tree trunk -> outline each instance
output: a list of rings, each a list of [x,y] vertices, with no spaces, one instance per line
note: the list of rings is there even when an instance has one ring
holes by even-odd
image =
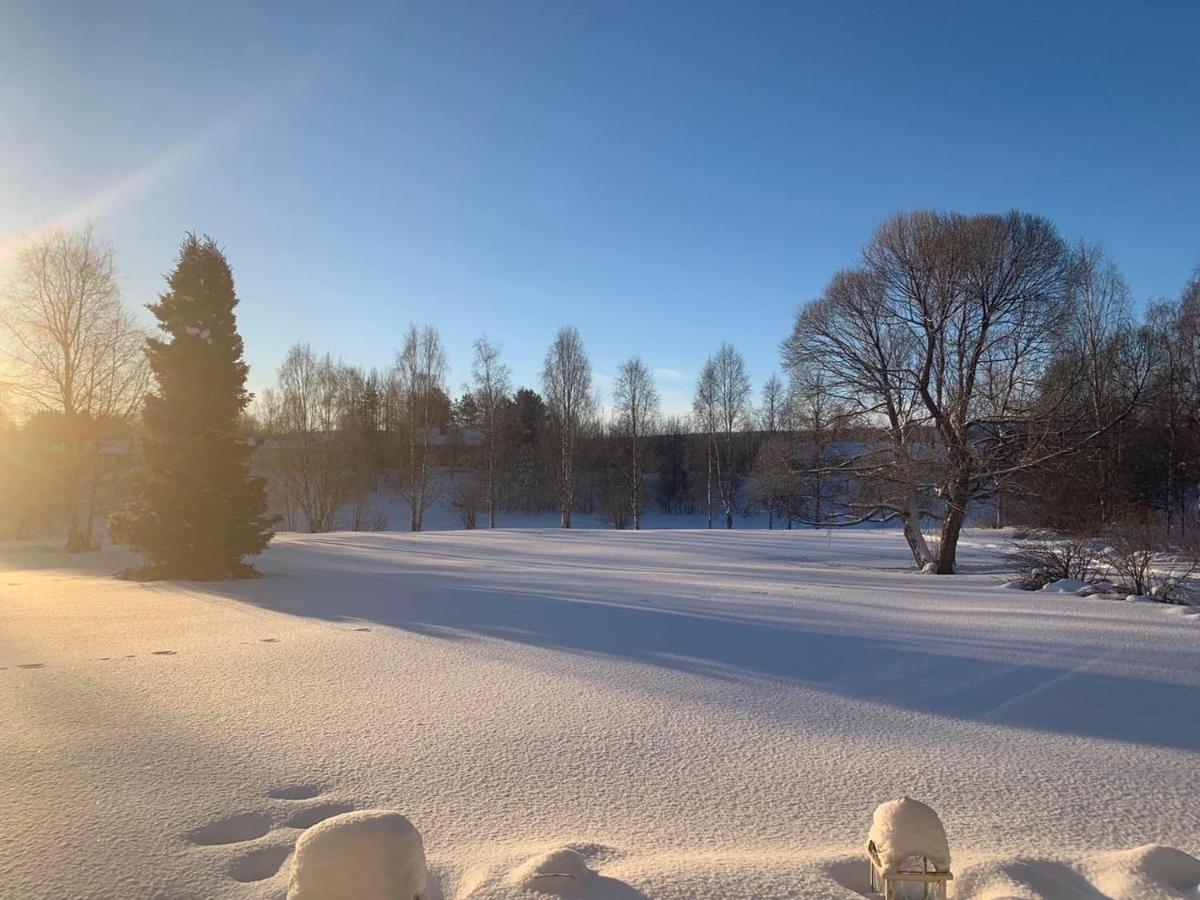
[[[707,512],[707,525],[708,529],[713,529],[713,504],[712,481],[712,454],[710,445],[707,458],[706,494]]]
[[[632,450],[631,493],[630,499],[631,503],[631,510],[634,530],[640,530],[640,505],[641,495],[640,460],[640,456],[636,432],[633,433]]]
[[[949,506],[942,526],[940,542],[936,561],[935,574],[955,574],[956,568],[956,550],[966,512],[965,505],[954,501]]]
[[[97,462],[94,457],[91,469],[89,483],[89,491],[88,506],[83,533],[85,549],[89,549],[93,546],[94,532],[94,527],[97,505],[98,487],[100,475]]]
[[[573,442],[570,436],[564,434],[562,445],[562,458],[561,462],[562,482],[561,490],[562,496],[561,527],[566,530],[572,528],[573,486]]]
[[[79,527],[79,513],[80,473],[82,466],[82,451],[77,443],[73,448],[73,453],[65,474],[64,485],[64,522],[66,534],[65,549],[69,552],[80,552],[86,549]]]
[[[919,569],[924,570],[926,566],[935,561],[934,557],[922,532],[920,512],[915,490],[910,491],[907,510],[902,514],[904,535]]]

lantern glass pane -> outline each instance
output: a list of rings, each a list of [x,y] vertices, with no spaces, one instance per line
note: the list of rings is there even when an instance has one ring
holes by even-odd
[[[893,895],[897,900],[945,900],[942,883],[895,880]]]

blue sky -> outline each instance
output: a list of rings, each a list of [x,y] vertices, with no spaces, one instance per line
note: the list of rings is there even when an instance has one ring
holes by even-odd
[[[1177,294],[1200,257],[1200,3],[459,3],[419,4],[9,3],[0,6],[0,251],[33,227],[89,219],[114,244],[129,301],[152,301],[185,230],[210,233],[226,247],[242,297],[240,317],[255,388],[269,384],[288,344],[305,340],[350,362],[386,366],[409,321],[438,326],[449,349],[455,391],[469,376],[470,344],[482,331],[503,344],[518,382],[534,384],[546,346],[561,324],[580,328],[602,386],[622,359],[637,352],[656,370],[668,407],[685,408],[694,372],[724,339],[742,350],[759,384],[776,366],[794,311],[855,255],[878,222],[896,210],[929,207],[975,212],[1019,208],[1049,215],[1069,238],[1101,241],[1116,258],[1140,301]]]

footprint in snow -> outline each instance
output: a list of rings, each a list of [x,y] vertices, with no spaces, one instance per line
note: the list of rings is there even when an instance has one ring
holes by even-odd
[[[314,798],[322,792],[322,785],[311,784],[294,784],[271,789],[266,792],[266,796],[272,799],[289,800],[305,800]]]
[[[355,807],[351,805],[342,803],[326,803],[299,810],[284,823],[288,827],[305,829],[313,826],[331,817],[353,811]]]
[[[271,827],[270,817],[263,813],[247,812],[229,816],[192,830],[186,837],[191,843],[204,846],[223,845],[250,841],[266,835]]]
[[[230,877],[239,882],[246,883],[261,881],[270,878],[278,873],[292,852],[292,845],[279,845],[259,848],[251,851],[233,863],[229,871]]]

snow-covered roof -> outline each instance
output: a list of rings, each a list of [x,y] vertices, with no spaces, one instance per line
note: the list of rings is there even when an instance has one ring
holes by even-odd
[[[884,874],[898,872],[908,858],[923,856],[939,871],[950,871],[950,855],[945,830],[937,814],[926,804],[905,796],[882,804],[876,808],[868,838],[868,853],[873,846]]]

